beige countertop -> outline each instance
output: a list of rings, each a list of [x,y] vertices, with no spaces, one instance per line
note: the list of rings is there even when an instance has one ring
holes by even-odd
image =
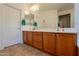
[[[27,31],[40,32],[49,32],[62,33],[78,33],[76,31],[68,30],[63,30],[65,31],[59,30],[58,31],[55,29],[34,29],[36,30],[30,29],[22,29],[22,31]]]

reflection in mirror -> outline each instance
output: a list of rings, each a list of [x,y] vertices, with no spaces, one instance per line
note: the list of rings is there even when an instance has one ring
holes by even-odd
[[[74,19],[75,21],[74,16],[74,3],[65,3],[67,4],[63,3],[54,3],[56,4],[51,3],[41,4],[41,2],[38,6],[35,4],[31,5],[28,10],[29,11],[25,11],[25,16],[26,22],[27,22],[31,25],[35,22],[33,21],[37,22],[39,30],[40,29],[51,29],[64,28],[73,28],[74,26]]]
[[[34,14],[30,13],[25,15],[25,19],[33,20],[34,18]]]
[[[71,22],[70,24],[71,20],[70,19],[71,15],[69,14],[64,14],[66,15],[62,15],[58,17],[58,27],[63,28],[71,28]]]
[[[32,25],[32,24],[34,20],[34,14],[30,13],[29,14],[25,14],[26,23],[28,23],[28,25]]]

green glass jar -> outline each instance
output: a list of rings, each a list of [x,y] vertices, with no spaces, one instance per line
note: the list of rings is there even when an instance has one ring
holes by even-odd
[[[37,29],[37,25],[38,27],[37,22],[34,21],[33,24],[33,28],[34,30]]]
[[[26,22],[24,18],[21,22],[22,26],[25,26],[26,24]]]

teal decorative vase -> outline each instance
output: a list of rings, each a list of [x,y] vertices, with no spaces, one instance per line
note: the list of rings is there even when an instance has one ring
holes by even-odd
[[[24,18],[21,23],[23,26],[26,25],[26,22]]]
[[[34,21],[33,24],[33,28],[34,26],[33,30],[35,30],[37,27],[37,22]]]
[[[37,22],[34,21],[33,24],[33,26],[37,27],[35,26],[37,26]]]

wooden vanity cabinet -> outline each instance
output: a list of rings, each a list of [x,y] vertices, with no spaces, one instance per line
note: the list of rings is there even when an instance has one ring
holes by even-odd
[[[76,46],[76,35],[75,34],[71,34],[67,33],[69,34],[64,33],[66,34],[60,33],[62,34],[56,34],[57,38],[56,36],[56,54],[59,56],[72,56],[76,55],[77,51],[76,53],[77,50],[76,49],[77,44]]]
[[[71,33],[59,33],[45,32],[35,32],[27,31],[23,31],[23,39],[24,43],[32,46],[36,48],[40,49],[49,53],[53,55],[64,56],[74,56],[78,54],[77,45],[77,41],[76,43],[77,39],[76,36],[77,38],[77,34]]]
[[[42,49],[42,32],[33,32],[33,47],[35,47],[39,49]]]
[[[55,37],[56,39],[55,34],[51,33],[50,33],[43,33],[43,50],[52,54],[55,55]]]
[[[24,44],[27,44],[27,32],[25,31],[22,32],[23,36],[23,40]]]

